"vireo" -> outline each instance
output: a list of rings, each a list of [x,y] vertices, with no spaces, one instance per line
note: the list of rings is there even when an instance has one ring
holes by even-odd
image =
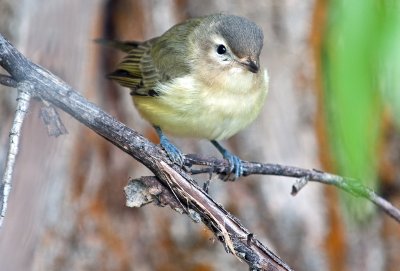
[[[232,172],[238,177],[243,173],[240,159],[223,148],[217,141],[229,138],[254,121],[263,106],[268,90],[268,71],[260,69],[259,57],[263,44],[263,32],[256,24],[243,17],[223,14],[216,14],[197,18],[193,18],[174,26],[160,36],[146,41],[110,42],[112,46],[117,47],[128,54],[109,77],[125,87],[130,88],[133,102],[141,115],[154,126],[160,138],[160,143],[172,161],[182,165],[184,157],[178,149],[168,141],[163,132],[177,136],[203,138],[208,139],[230,163]]]

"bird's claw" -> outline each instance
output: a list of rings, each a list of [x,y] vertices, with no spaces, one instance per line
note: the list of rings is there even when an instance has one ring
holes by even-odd
[[[243,175],[243,166],[241,160],[238,156],[234,155],[231,153],[225,150],[224,154],[223,152],[223,157],[229,161],[230,167],[230,173],[234,175],[233,178],[234,176],[233,180],[231,177],[233,176],[229,176],[229,180],[235,181],[237,179]]]
[[[162,148],[166,151],[167,155],[173,163],[177,164],[180,166],[182,166],[184,162],[184,154],[174,145],[170,142],[169,141],[166,137],[162,137],[160,140],[160,144]]]
[[[185,159],[183,154],[176,146],[172,144],[164,134],[159,126],[154,126],[155,129],[160,139],[160,144],[162,148],[166,151],[167,155],[172,162],[182,167]]]
[[[228,175],[227,176],[226,180],[229,180],[234,181],[243,175],[243,167],[241,159],[238,156],[234,155],[227,150],[222,146],[215,140],[211,140],[211,142],[218,150],[223,156],[223,157],[229,161],[230,165],[230,171]]]

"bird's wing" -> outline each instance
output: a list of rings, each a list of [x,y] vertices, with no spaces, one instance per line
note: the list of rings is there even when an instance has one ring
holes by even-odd
[[[167,82],[179,77],[189,74],[191,70],[190,63],[188,59],[188,52],[190,52],[188,38],[191,32],[202,20],[198,18],[188,20],[181,24],[176,25],[166,32],[161,36],[142,42],[111,42],[110,45],[128,53],[114,72],[107,76],[116,81],[123,86],[132,89],[131,95],[154,96],[160,95],[155,88],[157,84]]]
[[[108,75],[108,78],[115,80],[121,85],[129,88],[132,90],[131,94],[134,95],[149,96],[153,96],[157,95],[154,89],[157,83],[161,78],[155,66],[154,65],[150,55],[151,46],[155,42],[156,38],[142,43],[138,42],[126,42],[114,44],[111,45],[128,53],[120,64],[118,65],[116,70]]]

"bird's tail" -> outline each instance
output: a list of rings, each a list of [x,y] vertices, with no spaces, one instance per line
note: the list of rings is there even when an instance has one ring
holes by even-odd
[[[122,62],[118,64],[117,69],[111,73],[107,74],[107,78],[114,80],[123,86],[131,89],[133,94],[131,95],[143,95],[148,96],[148,89],[143,87],[143,77],[141,64],[141,60],[144,53],[150,48],[151,40],[146,42],[126,41],[119,41],[100,39],[94,40],[99,44],[118,49],[126,53],[127,53]]]
[[[142,44],[142,42],[132,41],[121,41],[102,39],[101,38],[99,39],[94,40],[96,43],[109,47],[115,48],[127,53],[136,48],[140,45]]]

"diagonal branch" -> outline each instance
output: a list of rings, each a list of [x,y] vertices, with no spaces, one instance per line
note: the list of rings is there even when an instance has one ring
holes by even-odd
[[[251,270],[292,270],[288,265],[260,242],[241,224],[239,220],[230,214],[221,206],[217,203],[195,183],[191,176],[182,169],[170,162],[163,150],[123,124],[88,101],[68,85],[46,70],[28,60],[0,35],[0,64],[11,76],[14,81],[29,83],[32,88],[30,94],[54,105],[64,111],[137,160],[150,169],[164,186],[172,189],[173,194],[177,196],[182,205],[197,212],[200,216],[202,221],[217,237],[224,245],[227,250],[249,265]]]

